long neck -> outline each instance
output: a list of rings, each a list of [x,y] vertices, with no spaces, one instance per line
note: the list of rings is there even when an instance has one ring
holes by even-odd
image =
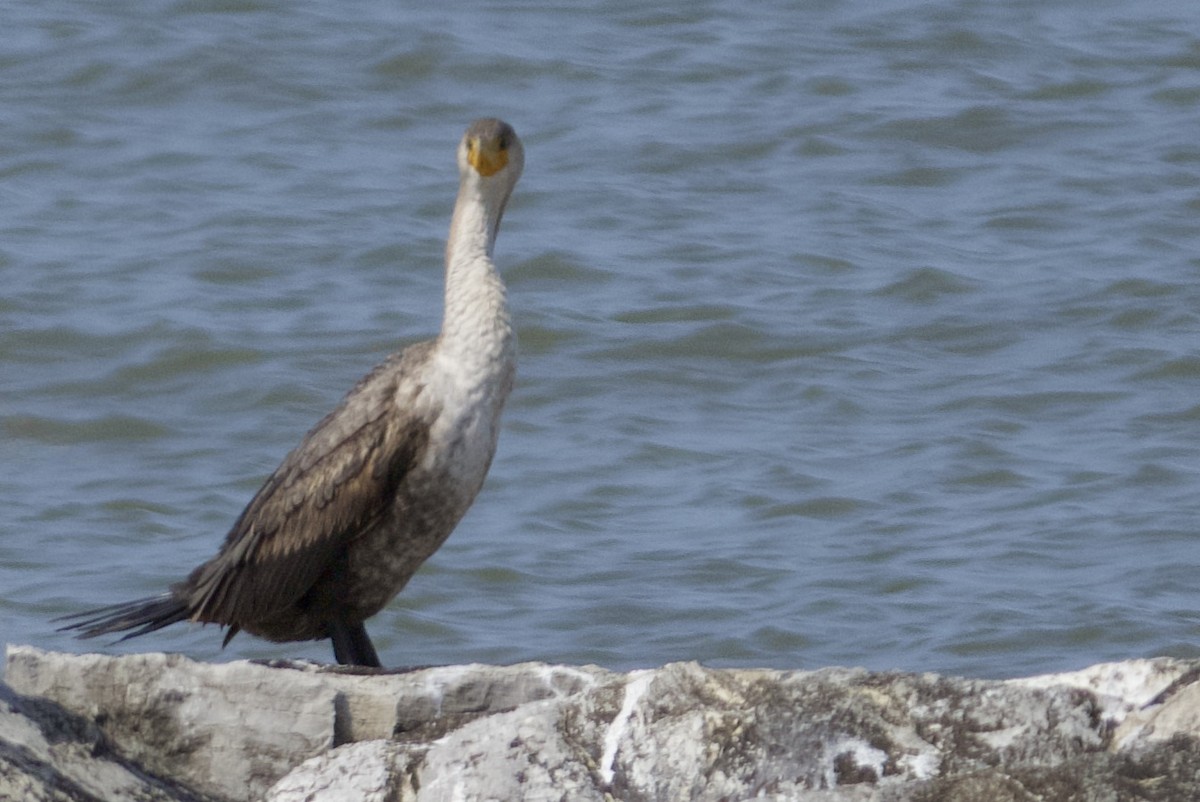
[[[473,372],[490,373],[499,368],[510,370],[514,357],[513,338],[504,285],[491,257],[505,199],[485,191],[478,181],[464,179],[461,183],[446,250],[445,312],[439,341],[442,349],[463,368]]]

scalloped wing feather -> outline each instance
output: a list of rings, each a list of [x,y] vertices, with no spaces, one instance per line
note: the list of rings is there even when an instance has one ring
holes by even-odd
[[[418,411],[421,386],[415,375],[433,344],[419,343],[383,363],[360,381],[335,410],[320,421],[278,467],[241,514],[216,557],[196,569],[178,589],[187,596],[192,620],[232,625],[263,618],[292,606],[308,591],[348,543],[377,524],[390,510],[397,488],[426,445],[428,429],[437,410]]]

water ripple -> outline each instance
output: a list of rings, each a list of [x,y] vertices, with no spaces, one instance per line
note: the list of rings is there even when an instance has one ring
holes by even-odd
[[[1132,17],[1117,7],[1010,3],[638,4],[627,0],[399,10],[382,5],[186,0],[138,6],[14,6],[0,48],[0,98],[12,121],[0,150],[7,213],[0,222],[1,488],[11,517],[0,547],[0,603],[14,640],[74,649],[47,629],[49,615],[163,588],[212,551],[263,477],[355,380],[388,352],[437,330],[443,242],[455,188],[453,144],[466,120],[484,113],[511,118],[527,142],[528,162],[497,247],[519,332],[522,365],[486,492],[446,547],[370,627],[391,662],[593,660],[621,668],[679,659],[792,667],[839,663],[1005,675],[1157,653],[1194,654],[1200,631],[1192,574],[1199,382],[1194,83],[1200,28],[1168,3]],[[221,656],[214,631],[181,629],[129,646]],[[281,647],[239,637],[226,657],[277,656]],[[324,644],[296,644],[286,654],[327,659]]]

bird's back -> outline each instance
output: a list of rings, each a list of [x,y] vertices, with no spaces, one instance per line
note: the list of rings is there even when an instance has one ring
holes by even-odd
[[[412,494],[405,487],[420,479],[419,465],[425,459],[430,430],[441,411],[424,393],[424,376],[433,344],[426,341],[389,358],[360,381],[333,411],[315,425],[268,479],[232,527],[219,553],[172,590],[186,602],[194,620],[224,624],[277,640],[325,637],[321,621],[329,604],[350,604],[360,584],[347,571],[354,551],[377,551],[379,541],[422,537],[398,519],[396,503]],[[409,569],[392,561],[392,574],[411,574],[420,563]]]

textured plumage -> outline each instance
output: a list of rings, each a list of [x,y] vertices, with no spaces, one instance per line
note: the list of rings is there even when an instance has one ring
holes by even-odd
[[[421,564],[440,546],[469,507],[484,480],[496,447],[501,409],[511,389],[515,370],[515,345],[502,282],[490,257],[505,205],[523,167],[523,146],[511,127],[499,120],[483,119],[470,125],[459,147],[460,186],[446,251],[445,311],[440,336],[394,354],[362,379],[330,414],[320,421],[272,474],[235,522],[218,554],[162,595],[68,616],[81,638],[122,631],[132,638],[185,619],[228,626],[225,643],[241,630],[275,641],[331,638],[338,662],[378,666],[379,660],[362,624],[402,589]]]

